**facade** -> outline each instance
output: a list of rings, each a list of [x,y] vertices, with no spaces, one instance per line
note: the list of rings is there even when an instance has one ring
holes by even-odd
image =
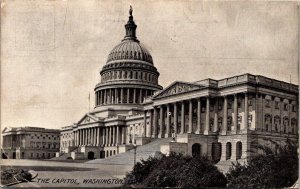
[[[48,129],[36,127],[20,127],[16,128],[5,128],[2,133],[2,158],[15,159],[49,159],[55,157],[55,153],[59,151],[60,137],[60,130],[56,129]]]
[[[135,145],[143,145],[159,138],[169,138],[174,140],[161,145],[161,152],[166,153],[174,151],[192,155],[206,154],[210,158],[216,161],[246,159],[254,155],[248,151],[253,148],[255,143],[268,143],[269,139],[280,142],[284,142],[288,138],[292,140],[297,140],[298,134],[298,86],[296,85],[257,75],[245,74],[219,80],[209,79],[192,82],[186,82],[176,81],[164,89],[158,83],[159,73],[153,63],[153,59],[149,52],[139,41],[136,36],[136,27],[132,15],[132,10],[130,10],[129,22],[125,25],[126,34],[123,40],[110,52],[106,63],[100,72],[101,80],[95,87],[95,108],[76,123],[61,129],[61,154],[68,153],[73,159],[90,158],[104,158],[125,152]]]

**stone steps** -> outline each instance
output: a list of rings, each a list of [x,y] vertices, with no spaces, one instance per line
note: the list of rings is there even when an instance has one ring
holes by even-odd
[[[141,146],[136,147],[136,161],[138,162],[142,160],[142,159],[146,160],[150,156],[154,157],[158,157],[160,154],[160,145],[171,141],[173,139],[169,138],[165,138],[161,139],[156,139],[149,143]],[[105,159],[97,159],[86,162],[87,163],[94,163],[113,164],[120,164],[133,165],[134,163],[134,149],[129,150],[129,151],[115,155],[116,156],[111,156]]]

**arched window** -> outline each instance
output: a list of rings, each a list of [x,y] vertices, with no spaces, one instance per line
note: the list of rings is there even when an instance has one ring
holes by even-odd
[[[228,116],[227,121],[227,130],[230,131],[231,131],[232,121],[232,116]]]
[[[232,151],[232,146],[230,142],[227,142],[226,145],[226,160],[231,159],[232,152],[231,149]]]
[[[242,144],[240,141],[236,143],[236,157],[237,161],[239,159],[241,159],[242,155]]]
[[[281,119],[280,121],[280,116],[276,115],[274,118],[274,127],[276,128],[274,128],[276,132],[280,132],[280,125]]]
[[[272,116],[270,114],[266,114],[265,117],[265,130],[267,131],[272,128]]]
[[[297,120],[294,118],[293,117],[291,121],[291,125],[292,133],[295,134],[296,134],[298,129],[297,128]]]
[[[224,118],[220,117],[218,119],[218,129],[221,130],[222,130],[222,125],[223,119]]]
[[[284,117],[283,120],[283,125],[284,133],[288,133],[290,131],[288,129],[289,121],[288,117]]]

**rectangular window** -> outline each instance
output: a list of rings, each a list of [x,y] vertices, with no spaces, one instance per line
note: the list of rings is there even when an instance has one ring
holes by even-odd
[[[265,107],[268,107],[269,109],[270,105],[270,101],[271,100],[267,99],[265,101]]]
[[[297,106],[295,105],[292,106],[292,111],[295,112],[297,111]]]
[[[279,102],[277,101],[275,101],[275,109],[279,109]]]
[[[286,102],[284,105],[284,111],[288,111],[288,104]]]

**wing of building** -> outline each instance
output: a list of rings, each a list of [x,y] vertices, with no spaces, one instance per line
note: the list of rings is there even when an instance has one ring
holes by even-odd
[[[121,43],[115,46],[108,56],[106,63],[100,72],[101,80],[95,87],[95,106],[93,111],[87,113],[74,124],[61,129],[61,150],[60,155],[67,154],[74,159],[84,159],[105,158],[128,151],[136,146],[148,145],[152,143],[159,144],[159,151],[166,153],[174,151],[192,155],[204,154],[216,161],[246,159],[254,155],[249,150],[253,148],[253,144],[257,142],[261,143],[270,140],[282,142],[289,138],[297,141],[298,127],[298,86],[259,75],[245,74],[219,80],[209,79],[192,82],[176,81],[164,89],[158,83],[159,73],[154,64],[151,54],[137,38],[136,33],[137,26],[134,21],[131,13],[125,28],[126,34]]]
[[[54,157],[59,150],[60,140],[60,130],[56,129],[49,129],[37,127],[20,127],[14,128],[6,127],[2,132],[2,148],[1,150],[3,159],[49,159]]]

